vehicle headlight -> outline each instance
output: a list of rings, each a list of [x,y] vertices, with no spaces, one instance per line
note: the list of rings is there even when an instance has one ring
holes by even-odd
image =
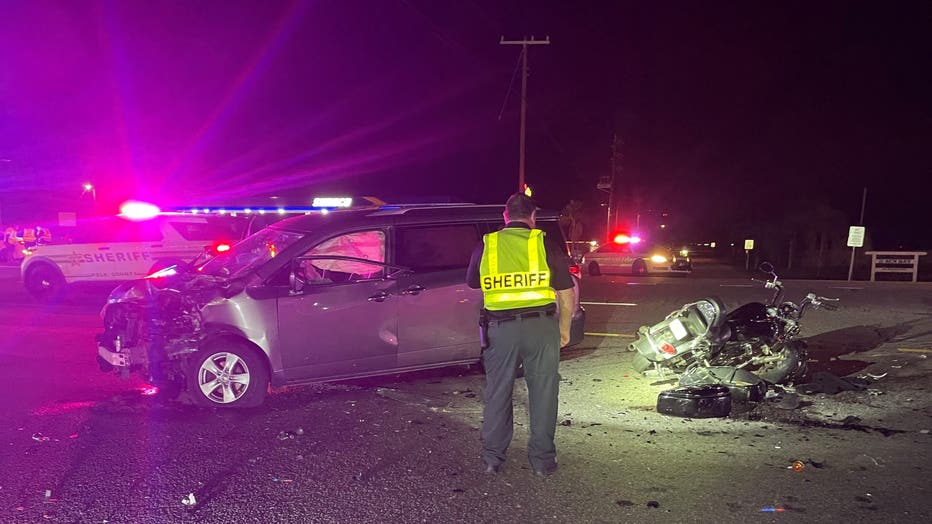
[[[665,256],[657,254],[650,257],[650,260],[655,263],[661,264],[667,262],[667,258]]]
[[[687,257],[689,253],[688,254],[688,250],[684,249],[683,249],[681,250],[680,251],[680,255],[684,257]]]

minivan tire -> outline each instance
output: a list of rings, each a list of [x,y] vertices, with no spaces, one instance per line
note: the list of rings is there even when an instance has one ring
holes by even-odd
[[[230,408],[243,408],[259,406],[263,403],[269,386],[269,372],[264,357],[260,356],[259,352],[244,342],[230,339],[223,339],[208,344],[193,357],[187,375],[187,389],[196,404],[203,407]]]

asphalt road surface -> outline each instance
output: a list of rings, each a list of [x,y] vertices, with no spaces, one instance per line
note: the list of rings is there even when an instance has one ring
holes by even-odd
[[[840,312],[815,311],[805,318],[803,334],[812,341],[812,368],[842,375],[870,373],[879,379],[866,391],[807,397],[798,409],[782,410],[766,405],[741,407],[728,418],[695,420],[662,416],[653,411],[657,393],[671,385],[630,373],[631,354],[624,349],[638,325],[654,323],[683,303],[708,295],[721,296],[729,308],[767,295],[741,276],[699,267],[692,277],[585,277],[582,288],[588,314],[586,341],[562,353],[561,412],[557,435],[559,471],[547,479],[533,478],[525,460],[526,422],[523,382],[516,384],[516,435],[503,475],[485,476],[478,457],[483,377],[475,371],[460,368],[275,391],[263,408],[243,411],[206,410],[143,395],[142,382],[99,372],[94,359],[99,310],[107,289],[76,289],[61,304],[37,304],[22,289],[15,268],[0,268],[0,522],[582,522],[932,522],[932,498],[929,493],[931,407],[926,355],[932,346],[932,286],[901,283],[786,282],[789,298],[799,299],[808,291],[842,298]],[[800,472],[789,467],[798,459],[804,466]]]

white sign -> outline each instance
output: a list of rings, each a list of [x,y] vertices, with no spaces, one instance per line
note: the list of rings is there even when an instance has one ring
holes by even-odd
[[[847,247],[863,247],[864,239],[866,228],[863,226],[849,226],[849,232],[847,242]]]
[[[352,204],[352,198],[328,197],[315,197],[312,203],[313,207],[334,208],[350,207]]]
[[[744,248],[746,251],[753,250],[754,248],[754,240],[752,239],[746,239],[744,243]]]

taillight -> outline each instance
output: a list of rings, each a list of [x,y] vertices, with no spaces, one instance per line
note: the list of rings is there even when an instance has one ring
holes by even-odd
[[[228,243],[224,243],[222,242],[215,245],[214,248],[215,253],[218,254],[226,252],[230,250],[232,246]]]
[[[570,273],[578,278],[581,278],[582,276],[581,270],[579,265],[577,264],[573,264],[569,265],[569,271]]]

